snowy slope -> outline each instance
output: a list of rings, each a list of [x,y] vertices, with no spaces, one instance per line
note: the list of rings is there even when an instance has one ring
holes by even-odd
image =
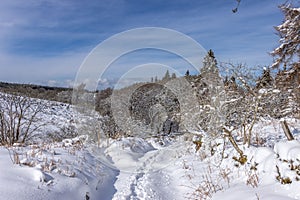
[[[275,146],[275,150],[265,147],[247,149],[246,154],[252,158],[250,163],[242,167],[234,167],[234,161],[229,157],[222,162],[218,163],[217,155],[205,158],[201,157],[200,152],[195,153],[194,145],[182,137],[172,140],[165,138],[144,140],[140,139],[126,138],[114,141],[110,140],[107,148],[103,149],[79,142],[82,138],[64,141],[59,143],[45,144],[38,146],[16,147],[9,149],[13,156],[13,151],[18,152],[21,164],[13,165],[10,159],[8,150],[2,147],[0,157],[1,182],[0,187],[1,194],[8,199],[84,199],[86,195],[93,199],[173,199],[177,200],[186,199],[209,199],[238,199],[243,196],[247,199],[299,199],[299,182],[295,181],[291,184],[281,185],[276,179],[276,170],[273,163],[277,162],[280,168],[284,169],[286,163],[281,163],[275,151],[284,143]],[[250,175],[250,167],[254,163],[258,163],[257,170],[257,186],[246,185]],[[295,144],[286,143],[286,149],[282,154],[290,156],[295,154]],[[229,147],[225,153],[229,155],[235,155],[234,150]]]
[[[213,150],[208,148],[208,144],[204,138],[202,146],[198,151],[193,141],[198,133],[181,135],[170,137],[136,138],[132,137],[101,140],[99,145],[90,141],[91,133],[87,126],[82,126],[78,121],[88,123],[93,117],[79,113],[70,105],[51,102],[53,104],[40,117],[48,124],[38,132],[39,138],[34,144],[25,146],[18,144],[12,147],[0,147],[0,187],[1,199],[71,199],[132,200],[173,199],[177,200],[192,199],[247,199],[300,199],[300,142],[300,120],[288,118],[286,119],[296,139],[295,141],[286,141],[278,120],[270,119],[260,119],[253,129],[254,137],[257,142],[249,148],[239,145],[247,157],[247,161],[243,166],[232,158],[238,155],[230,143],[225,143],[221,140],[215,140]],[[61,128],[56,127],[70,126],[74,124],[75,130],[80,131],[81,135],[77,137],[66,139],[60,142],[56,142],[47,138],[49,134],[60,134]]]
[[[0,165],[1,172],[0,177],[0,184],[1,198],[6,199],[85,199],[86,194],[93,199],[111,199],[115,190],[113,186],[117,172],[101,164],[98,159],[80,144],[67,145],[63,142],[61,143],[47,144],[24,147],[18,147],[10,148],[10,154],[13,155],[16,151],[20,160],[20,164],[13,164],[10,158],[8,149],[1,148]]]

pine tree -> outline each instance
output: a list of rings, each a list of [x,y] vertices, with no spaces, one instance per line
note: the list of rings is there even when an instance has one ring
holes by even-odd
[[[163,80],[169,80],[170,79],[170,75],[169,70],[167,70],[163,78]]]
[[[279,42],[280,44],[271,54],[275,59],[272,67],[278,69],[280,65],[283,65],[283,71],[279,71],[275,78],[275,83],[276,87],[283,91],[292,91],[285,94],[285,99],[293,100],[292,101],[295,106],[291,106],[289,109],[296,115],[300,116],[300,110],[299,112],[300,102],[300,87],[299,89],[300,81],[300,30],[300,9],[299,4],[295,6],[287,2],[279,7],[284,15],[284,20],[282,24],[275,27],[277,31],[280,38]],[[284,104],[288,106],[288,103]],[[285,108],[281,110],[286,110]]]
[[[173,72],[171,77],[172,79],[176,78],[176,74],[174,73]]]
[[[206,132],[210,134],[212,138],[216,137],[221,130],[223,122],[221,106],[221,102],[223,102],[225,98],[224,97],[224,87],[222,78],[219,75],[219,70],[217,66],[217,62],[213,51],[209,50],[203,61],[203,68],[199,71],[201,71],[200,78],[201,76],[201,82],[202,87],[199,92],[201,97],[201,103],[204,107],[208,105],[209,109],[204,111],[202,114],[205,119],[202,126]],[[206,126],[205,129],[203,126]]]
[[[272,76],[271,75],[270,68],[264,68],[263,74],[261,78],[258,79],[256,86],[257,88],[270,87],[273,85],[273,81],[274,81]]]
[[[217,74],[219,73],[218,67],[217,69],[217,62],[214,55],[214,52],[210,49],[205,57],[203,61],[203,66],[200,71],[201,71],[202,76],[204,74],[210,73]]]
[[[237,90],[238,86],[237,85],[236,80],[234,76],[230,76],[232,77],[229,79],[228,78],[226,75],[224,82],[224,85],[227,90],[229,90],[233,91]]]
[[[185,75],[187,78],[190,74],[188,69],[185,74]]]
[[[277,31],[280,38],[279,42],[281,43],[279,47],[278,47],[273,51],[271,53],[272,56],[275,57],[275,61],[272,66],[274,68],[278,68],[280,64],[283,64],[285,68],[289,64],[292,66],[296,65],[295,64],[300,62],[299,57],[300,59],[300,45],[299,47],[300,41],[300,8],[298,7],[292,7],[292,5],[287,3],[286,3],[278,7],[282,10],[282,11],[284,15],[284,22],[280,25],[275,27],[276,31]]]

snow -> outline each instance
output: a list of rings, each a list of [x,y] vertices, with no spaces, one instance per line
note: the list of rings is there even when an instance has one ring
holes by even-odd
[[[294,159],[295,160],[299,160],[300,162],[300,142],[298,141],[287,141],[285,142],[279,142],[275,145],[274,149],[275,151],[281,159],[290,160]]]
[[[201,157],[201,152],[196,152],[190,141],[185,141],[184,136],[179,136],[171,141],[169,138],[151,139],[123,138],[112,141],[103,149],[90,145],[77,143],[71,141],[79,141],[79,137],[56,143],[22,147],[10,147],[10,152],[18,152],[22,164],[13,164],[10,158],[8,149],[1,147],[0,152],[0,191],[5,199],[84,199],[86,194],[92,199],[113,199],[117,200],[126,199],[197,199],[197,189],[201,192],[201,185],[205,186],[205,181],[210,179],[218,190],[216,194],[211,194],[212,199],[239,199],[242,195],[246,199],[291,199],[296,199],[300,198],[298,190],[292,190],[300,186],[298,182],[288,185],[282,185],[275,180],[276,171],[275,163],[285,166],[280,162],[279,157],[289,159],[298,154],[300,145],[298,141],[277,142],[273,149],[269,147],[253,147],[244,149],[249,159],[249,166],[257,163],[257,173],[260,179],[257,187],[248,186],[245,181],[248,177],[246,166],[238,168],[232,168],[233,159],[225,159],[219,166],[216,153],[213,157]],[[221,175],[221,168],[226,169],[230,172],[228,183]],[[225,151],[229,158],[236,153],[231,147]],[[105,163],[102,157],[106,156]]]
[[[272,149],[265,147],[259,147],[261,148],[257,148],[254,150],[253,161],[257,163],[258,163],[258,167],[257,165],[258,170],[264,173],[268,173],[272,174],[273,171],[271,170],[274,166],[275,164],[274,160],[275,154],[274,156],[274,151],[272,151]]]
[[[1,198],[8,199],[84,199],[87,192],[91,198],[98,199],[111,199],[115,190],[113,186],[117,172],[101,164],[95,156],[91,155],[87,149],[77,149],[77,146],[68,147],[64,147],[62,143],[59,143],[47,146],[31,147],[13,149],[17,151],[20,157],[29,157],[23,160],[20,165],[11,163],[8,149],[0,148],[0,167],[1,171],[0,176],[0,184]],[[38,149],[42,151],[37,151],[32,154],[33,148]],[[52,154],[54,150],[56,153]],[[51,162],[53,167],[51,169]]]
[[[53,124],[47,125],[39,133],[40,142],[35,142],[31,145],[16,144],[11,147],[0,147],[0,185],[1,199],[18,199],[22,200],[33,199],[73,199],[132,200],[172,199],[176,200],[195,199],[238,199],[242,198],[246,200],[255,199],[300,199],[300,183],[299,179],[300,153],[300,120],[285,117],[296,140],[292,141],[287,141],[280,125],[280,120],[268,118],[262,118],[253,126],[253,136],[264,142],[259,145],[255,143],[249,148],[239,143],[239,146],[247,157],[247,161],[243,166],[234,160],[238,155],[230,143],[224,143],[222,139],[211,141],[205,137],[205,132],[201,131],[180,135],[151,137],[147,138],[129,137],[123,137],[116,139],[102,139],[99,144],[93,143],[89,135],[83,134],[77,137],[71,137],[58,142],[47,140],[47,134],[59,131]],[[63,126],[73,120],[74,116],[83,118],[85,122],[91,120],[91,116],[81,116],[72,106],[52,102],[54,106],[41,116],[46,121],[52,121]],[[202,147],[197,150],[193,141],[202,140]],[[287,180],[288,177],[292,183],[284,184],[279,183]],[[84,127],[83,131],[88,131]]]

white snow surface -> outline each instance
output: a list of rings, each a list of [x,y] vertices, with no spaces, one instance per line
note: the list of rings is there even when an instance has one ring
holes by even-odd
[[[12,147],[0,147],[0,188],[1,198],[6,200],[63,199],[85,200],[89,199],[110,200],[166,200],[205,199],[225,200],[240,199],[270,199],[274,200],[285,199],[300,199],[300,183],[299,179],[300,167],[300,120],[288,118],[286,119],[296,139],[295,141],[286,141],[278,120],[270,119],[260,119],[253,129],[253,134],[257,141],[263,141],[263,145],[254,144],[249,148],[239,143],[240,147],[247,157],[247,161],[243,166],[234,160],[238,155],[230,143],[223,145],[222,140],[213,141],[214,147],[213,151],[209,149],[206,140],[197,152],[193,140],[198,138],[203,132],[172,136],[174,137],[163,136],[144,139],[132,137],[102,140],[100,144],[92,143],[84,132],[78,137],[66,139],[60,142],[39,141],[33,144],[24,146],[17,144]],[[72,107],[65,104],[57,104],[43,115],[46,121],[52,120],[56,123],[69,123],[76,112]],[[46,138],[48,133],[58,131],[53,125],[48,125],[38,133],[43,134],[41,138]],[[287,177],[292,182],[286,185],[279,182]]]

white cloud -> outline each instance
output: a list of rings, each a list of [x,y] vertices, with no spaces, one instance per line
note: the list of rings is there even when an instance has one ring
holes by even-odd
[[[2,0],[0,10],[0,77],[1,81],[20,82],[39,82],[51,80],[63,82],[74,77],[80,65],[92,46],[114,34],[132,28],[146,26],[157,26],[175,29],[191,36],[207,49],[213,49],[220,61],[246,62],[249,66],[256,64],[269,64],[273,59],[266,54],[276,45],[277,39],[273,29],[273,25],[279,24],[282,16],[276,6],[282,2],[278,0],[274,1],[242,1],[238,13],[234,14],[230,10],[235,6],[235,2],[211,1],[200,1],[190,2],[172,1],[169,8],[160,7],[149,9],[139,2],[133,3],[121,0],[115,1],[108,0],[102,1],[90,1],[86,3],[79,0]],[[177,59],[167,60],[152,59],[146,56],[138,59],[121,59],[116,67],[112,66],[111,75],[125,73],[132,67],[150,62],[158,62],[178,69],[181,73],[185,73],[185,64]],[[166,36],[164,40],[159,41],[160,45],[172,48],[181,49],[193,60],[200,59],[196,61],[201,65],[201,55],[192,55],[190,49],[173,38]],[[36,46],[46,48],[41,50],[43,55],[36,55],[40,52],[31,52],[31,48]],[[146,33],[131,36],[141,41],[146,38]],[[46,44],[34,43],[36,39],[42,40]],[[123,43],[126,48],[135,44]],[[107,47],[107,51],[114,51],[113,47]],[[47,45],[52,46],[51,51],[47,49]],[[158,3],[156,2],[148,2],[144,4]],[[139,12],[142,8],[146,12]]]
[[[75,53],[70,55],[66,54],[50,58],[32,57],[9,55],[1,53],[0,56],[0,71],[3,73],[0,73],[0,79],[3,81],[25,83],[45,83],[49,80],[59,80],[74,79],[77,71],[81,63],[86,55],[86,53]]]

